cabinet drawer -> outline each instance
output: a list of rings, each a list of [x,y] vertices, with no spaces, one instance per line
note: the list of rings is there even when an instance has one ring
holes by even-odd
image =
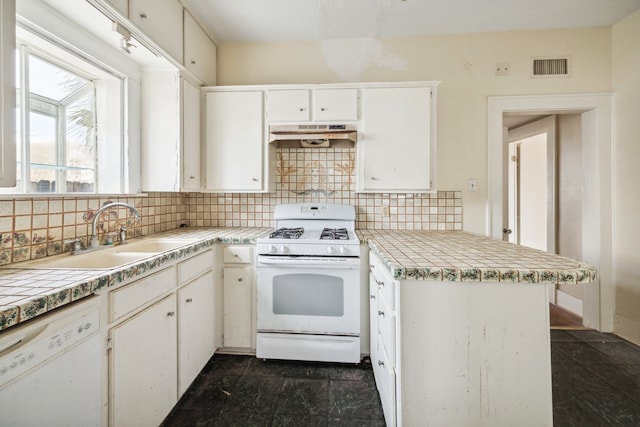
[[[223,248],[223,262],[226,264],[247,264],[252,263],[252,247],[248,246],[228,246]]]
[[[378,299],[378,323],[379,337],[387,351],[389,361],[394,368],[395,366],[395,350],[396,332],[395,334],[396,319],[395,312],[387,306],[383,298],[379,296]]]
[[[114,321],[118,319],[175,287],[176,281],[176,272],[175,267],[171,267],[110,292],[110,303],[111,305],[110,320]]]
[[[379,344],[377,352],[379,357],[374,367],[375,378],[387,427],[396,425],[396,404],[395,381],[396,380],[395,371],[390,362],[387,354],[383,346]],[[382,342],[379,338],[378,342]]]
[[[373,278],[378,286],[380,295],[384,298],[391,309],[395,309],[395,282],[384,265],[382,263],[375,255],[370,258],[370,268]]]
[[[183,284],[198,276],[213,267],[213,256],[211,250],[207,250],[206,252],[195,256],[178,264],[178,283]]]

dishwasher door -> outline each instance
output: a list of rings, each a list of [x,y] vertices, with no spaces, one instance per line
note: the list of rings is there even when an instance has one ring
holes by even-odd
[[[101,343],[99,307],[95,296],[88,301],[82,301],[10,329],[0,335],[0,425],[17,427],[48,426],[100,426],[102,422],[103,373],[102,369],[103,347]]]

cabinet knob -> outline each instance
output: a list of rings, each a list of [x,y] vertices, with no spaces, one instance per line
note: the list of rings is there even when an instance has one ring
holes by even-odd
[[[375,269],[375,265],[371,264],[369,266],[371,270],[374,270]]]
[[[193,66],[194,64],[195,66],[196,62],[195,60],[191,60],[190,62]]]
[[[144,12],[142,12],[139,14],[140,18],[145,19],[147,19],[147,14]]]
[[[379,310],[378,313],[378,315],[384,317],[385,315],[384,311]]]
[[[192,179],[195,179],[195,176],[191,176],[188,178]]]
[[[175,316],[175,312],[173,311],[169,312],[167,314],[168,317],[173,317]]]
[[[301,107],[299,110],[301,112],[305,111],[305,109]]]
[[[326,108],[322,107],[321,110],[322,111],[326,111]]]
[[[381,287],[384,287],[384,282],[382,281],[380,281],[376,279],[376,281],[375,279],[377,285]]]
[[[373,175],[370,179],[374,181],[378,180],[378,178],[377,177],[373,177]]]
[[[187,303],[191,303],[193,301],[192,298],[188,298],[184,301]]]
[[[235,259],[236,258],[239,258],[239,255],[238,254],[234,254]]]
[[[242,282],[243,280],[243,278],[238,278],[238,282]]]
[[[378,363],[379,366],[384,366],[384,361],[379,360]]]
[[[256,178],[252,178],[252,181],[257,182],[258,182],[258,179]]]
[[[375,298],[376,300],[376,296],[374,295],[370,295],[370,299],[374,300]]]

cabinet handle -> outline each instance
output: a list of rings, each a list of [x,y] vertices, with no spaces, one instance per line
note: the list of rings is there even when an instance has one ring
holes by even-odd
[[[256,178],[252,178],[252,181],[257,182],[258,182],[258,179]]]
[[[175,312],[173,311],[169,312],[167,314],[168,317],[173,317],[175,316]]]
[[[299,111],[302,112],[306,110],[304,108],[300,108]]]
[[[238,282],[242,282],[243,280],[243,278],[238,278]]]
[[[195,66],[196,62],[195,60],[191,60],[190,62],[193,66],[194,64]]]
[[[378,180],[378,178],[377,177],[373,177],[373,175],[370,179],[374,181]]]
[[[192,298],[188,298],[184,301],[187,303],[191,303],[193,301]]]
[[[380,366],[384,366],[384,361],[380,360],[378,362],[379,367]]]
[[[379,310],[378,313],[378,315],[384,317],[385,315],[384,311]]]
[[[322,106],[321,111],[325,111],[327,109],[323,107]]]
[[[370,270],[374,270],[375,269],[375,265],[371,264],[370,265],[369,264]]]
[[[376,296],[374,295],[370,295],[370,299],[374,300],[375,298],[376,300]]]
[[[139,14],[140,18],[145,19],[147,19],[147,14],[144,12],[142,12]]]
[[[384,282],[382,281],[380,281],[376,279],[376,281],[375,279],[377,285],[381,287],[384,287]]]

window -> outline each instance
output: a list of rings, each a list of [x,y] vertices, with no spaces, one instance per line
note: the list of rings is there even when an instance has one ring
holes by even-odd
[[[60,64],[55,64],[40,57],[27,46],[22,45],[17,51],[17,109],[18,149],[17,176],[18,186],[28,193],[45,193],[54,192],[69,193],[76,192],[91,193],[96,192],[96,142],[95,131],[96,119],[95,94],[96,90],[94,81],[88,76],[82,76]]]
[[[90,59],[67,43],[62,43],[18,24],[17,28],[16,71],[16,170],[17,184],[14,188],[1,190],[6,193],[125,193],[127,174],[125,169],[124,124],[125,78],[108,68]]]

